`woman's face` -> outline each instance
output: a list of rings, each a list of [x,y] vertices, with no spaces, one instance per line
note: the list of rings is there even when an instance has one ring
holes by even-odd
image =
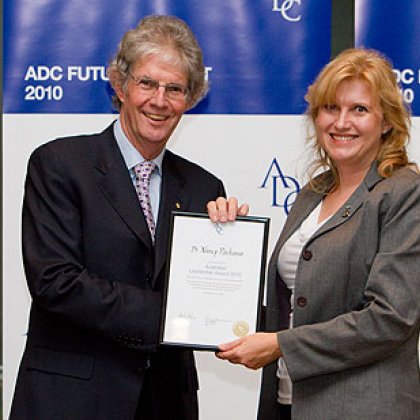
[[[356,79],[351,79],[341,82],[337,89],[335,102],[324,106],[319,109],[315,122],[317,138],[321,146],[335,164],[338,170],[348,168],[353,170],[368,169],[376,157],[380,146],[382,134],[388,131],[390,126],[384,119],[380,106],[372,95],[370,87],[366,82]]]

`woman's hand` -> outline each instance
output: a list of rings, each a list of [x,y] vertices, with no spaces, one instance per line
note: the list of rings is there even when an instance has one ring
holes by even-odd
[[[220,359],[227,360],[232,363],[237,364],[241,364],[250,369],[258,369],[276,360],[282,356],[276,333],[256,333],[228,343],[222,344],[218,346],[219,350],[215,355]]]
[[[246,216],[249,211],[249,206],[245,203],[238,207],[238,200],[234,197],[227,199],[223,197],[218,197],[215,201],[211,201],[207,203],[207,208],[208,214],[210,218],[214,223],[219,222],[224,223],[228,221],[234,221],[237,216]]]

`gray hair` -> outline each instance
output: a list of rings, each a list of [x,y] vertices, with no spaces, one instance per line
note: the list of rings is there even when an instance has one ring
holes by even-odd
[[[164,60],[182,70],[187,76],[189,93],[187,99],[189,108],[193,107],[206,95],[208,88],[205,76],[202,51],[196,38],[187,24],[177,17],[160,15],[161,16],[148,16],[142,19],[135,28],[126,32],[120,43],[116,54],[107,69],[107,74],[114,89],[118,86],[125,91],[132,66],[137,62],[150,55],[157,54]],[[114,93],[113,103],[119,111],[122,103]]]

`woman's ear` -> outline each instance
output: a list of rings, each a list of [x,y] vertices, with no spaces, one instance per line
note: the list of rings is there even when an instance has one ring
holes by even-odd
[[[382,125],[382,137],[386,136],[392,129],[392,125],[385,120],[384,121]]]

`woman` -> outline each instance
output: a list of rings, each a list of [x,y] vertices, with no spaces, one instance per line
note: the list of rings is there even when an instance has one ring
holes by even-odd
[[[409,137],[409,115],[403,103],[390,63],[375,50],[351,49],[343,52],[323,69],[307,93],[308,115],[315,129],[311,140],[317,157],[309,173],[328,168],[326,172],[310,179],[297,198],[274,250],[269,265],[265,333],[257,333],[221,346],[217,357],[255,369],[264,366],[259,412],[259,420],[290,419],[290,403],[292,418],[300,419],[416,419],[420,412],[420,393],[418,351],[420,316],[420,180],[417,167],[408,160],[406,148]],[[236,201],[219,199],[208,204],[209,215],[214,220],[233,220],[236,214],[245,214],[246,208],[237,209]]]

